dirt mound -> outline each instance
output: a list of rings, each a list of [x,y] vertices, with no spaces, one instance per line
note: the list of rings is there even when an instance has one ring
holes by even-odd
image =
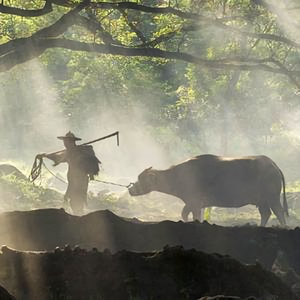
[[[16,300],[16,298],[12,295],[4,288],[1,285],[0,287],[0,299],[3,300]]]
[[[0,176],[5,176],[12,175],[19,179],[26,180],[28,180],[26,176],[18,169],[14,166],[9,164],[0,164]]]
[[[162,299],[166,300],[181,299],[198,299],[204,296],[223,295],[232,295],[244,298],[252,296],[262,299],[272,299],[276,295],[278,300],[299,300],[283,282],[272,273],[263,269],[259,264],[248,266],[243,265],[232,258],[215,254],[207,254],[194,250],[185,250],[181,247],[165,247],[162,251],[138,253],[125,250],[112,254],[107,250],[102,253],[95,249],[88,252],[77,247],[73,251],[69,246],[62,250],[58,249],[51,253],[44,252],[38,253],[18,252],[3,246],[0,258],[0,281],[19,299],[71,299],[75,300],[90,299],[123,299]]]
[[[300,232],[299,228],[292,230],[273,228],[265,228],[249,226],[237,227],[223,227],[206,223],[192,222],[188,223],[167,221],[156,223],[144,223],[137,220],[120,218],[109,211],[97,211],[81,217],[69,215],[62,209],[46,209],[24,212],[13,212],[0,214],[0,245],[5,245],[20,250],[45,250],[52,251],[57,246],[63,247],[67,244],[73,247],[77,245],[89,250],[95,247],[102,251],[109,248],[114,253],[123,249],[137,251],[151,251],[160,250],[167,245],[174,246],[181,245],[187,249],[195,249],[209,253],[217,253],[230,256],[244,263],[253,264],[258,260],[266,269],[271,269],[280,249],[288,256],[289,264],[300,274]]]
[[[258,299],[276,299],[271,295],[277,295],[281,299],[299,299],[291,292],[291,288],[299,295],[300,254],[298,250],[300,246],[300,229],[265,228],[254,226],[224,227],[197,222],[190,223],[166,221],[155,223],[145,223],[138,220],[121,218],[107,210],[94,212],[81,217],[69,215],[62,209],[44,209],[32,211],[10,212],[0,214],[0,244],[9,246],[2,247],[3,255],[0,255],[0,282],[19,299],[69,299],[72,295],[72,299],[97,299],[147,299],[177,299],[198,299],[205,296],[224,295],[244,298],[252,296]],[[48,251],[51,253],[30,253],[13,251],[9,247],[20,250],[37,251]],[[275,267],[277,276],[273,273],[267,272]],[[287,272],[282,271],[282,264],[286,267]],[[246,266],[237,261],[252,265]]]
[[[210,296],[206,297],[202,297],[202,298],[198,300],[257,300],[257,298],[255,297],[247,297],[247,299],[243,299],[239,297],[232,296],[228,296],[220,295],[219,296],[209,297]]]

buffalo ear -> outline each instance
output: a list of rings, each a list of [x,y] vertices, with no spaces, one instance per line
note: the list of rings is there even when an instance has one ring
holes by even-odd
[[[150,171],[152,169],[152,165],[151,167],[148,168],[144,171]]]
[[[155,185],[157,182],[157,177],[156,173],[152,172],[148,174],[149,181],[151,185]]]

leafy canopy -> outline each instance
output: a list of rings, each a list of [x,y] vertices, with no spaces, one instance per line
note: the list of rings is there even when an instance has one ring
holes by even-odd
[[[298,50],[300,46],[296,29],[299,23],[297,1],[291,1],[287,4],[276,1],[254,0],[235,1],[231,0],[144,0],[136,2],[110,2],[69,0],[9,1],[4,0],[0,6],[1,25],[0,44],[0,71],[7,71],[19,64],[41,55],[48,49],[57,48],[111,55],[149,57],[180,60],[198,65],[204,68],[222,70],[235,70],[248,71],[259,70],[287,76],[291,83],[298,87],[300,72],[297,63],[299,57]]]

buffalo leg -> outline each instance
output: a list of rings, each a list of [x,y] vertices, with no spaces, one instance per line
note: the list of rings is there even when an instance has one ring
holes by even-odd
[[[193,216],[193,220],[199,220],[201,222],[203,221],[204,217],[204,209],[192,207],[189,205],[185,205],[182,210],[182,211],[181,215],[184,222],[188,222],[188,216],[191,212]]]
[[[203,222],[204,220],[205,208],[203,208],[202,210],[201,208],[200,217],[200,221]]]
[[[201,209],[197,208],[199,209],[194,209],[192,210],[193,218],[194,221],[197,220],[201,222],[203,222],[204,218],[204,209]]]
[[[188,222],[188,215],[190,214],[191,210],[187,205],[185,205],[182,210],[181,215],[184,222]]]
[[[285,226],[286,225],[286,221],[284,215],[284,211],[280,203],[281,202],[275,202],[277,203],[272,203],[272,205],[270,205],[271,208],[274,213],[282,226]]]
[[[265,227],[271,215],[271,211],[269,207],[267,205],[263,204],[258,207],[261,217],[261,225],[259,226]]]

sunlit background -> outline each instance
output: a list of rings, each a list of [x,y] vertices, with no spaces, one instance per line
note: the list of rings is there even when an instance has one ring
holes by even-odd
[[[83,143],[119,131],[120,141],[119,147],[115,137],[92,144],[102,165],[98,180],[125,185],[135,181],[139,173],[151,166],[157,169],[164,169],[196,155],[207,153],[230,156],[269,155],[283,171],[292,190],[298,191],[300,152],[300,118],[299,97],[294,86],[285,77],[260,71],[251,72],[211,70],[181,62],[95,55],[52,48],[39,58],[15,67],[11,71],[0,74],[0,137],[1,141],[0,156],[2,162],[16,165],[27,177],[36,154],[60,150],[64,146],[57,136],[66,134],[70,130],[77,136],[81,137]],[[106,184],[95,181],[90,183],[90,205],[85,212],[107,208],[121,215],[140,218],[144,220],[180,219],[180,212],[183,205],[179,199],[156,193],[141,197],[129,197],[125,187]],[[192,32],[184,47],[191,53],[211,59],[227,54],[229,50],[241,54],[251,55],[270,48],[267,41],[258,41],[242,38],[234,32],[227,32],[207,24],[202,31]],[[299,21],[295,10],[290,10],[286,2],[283,7],[277,4],[269,6],[279,30],[293,40],[298,41]],[[45,160],[46,166],[63,181],[58,180],[44,168],[39,183],[42,187],[54,189],[63,194],[66,188],[66,164],[53,168],[50,161]],[[10,204],[4,204],[2,210],[29,209],[52,206],[59,207],[59,199],[54,204],[50,201],[26,204],[26,198],[19,206],[22,192],[32,193],[31,199],[40,197],[26,185]],[[214,11],[218,17],[232,17],[240,11],[228,5],[226,16],[222,6]],[[80,34],[85,41],[94,39],[86,30],[72,27],[65,35]],[[242,25],[233,21],[230,25],[239,25],[243,30],[252,31],[257,30],[255,22]],[[297,59],[297,50],[289,58],[291,63]],[[102,199],[101,205],[97,205],[97,197]],[[8,190],[4,194],[7,199]],[[255,44],[256,48],[248,47]]]

